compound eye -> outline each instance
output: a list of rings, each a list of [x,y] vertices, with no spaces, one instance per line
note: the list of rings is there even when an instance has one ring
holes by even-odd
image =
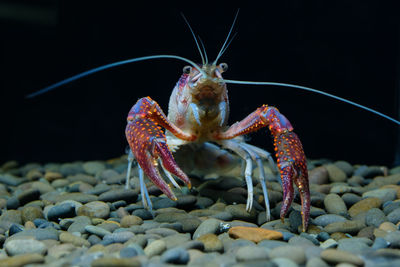
[[[192,69],[192,67],[190,66],[185,66],[183,69],[183,73],[187,74],[191,74],[190,73]]]
[[[226,63],[222,63],[220,64],[219,65],[220,69],[221,67],[222,72],[226,72],[228,69],[228,64]]]

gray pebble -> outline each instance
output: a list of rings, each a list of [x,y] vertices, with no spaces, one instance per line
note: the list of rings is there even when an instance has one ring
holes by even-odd
[[[51,239],[55,240],[59,240],[59,233],[56,229],[52,228],[48,227],[50,228],[40,229],[31,229],[25,230],[21,232],[15,234],[14,237],[25,236],[31,236],[40,241],[41,240]]]
[[[303,264],[306,262],[306,258],[304,248],[300,247],[288,245],[287,246],[283,246],[272,249],[269,254],[271,258],[287,258],[293,261],[298,264]]]
[[[48,209],[47,215],[45,212],[45,216],[46,216],[48,220],[53,221],[57,221],[61,218],[66,218],[75,217],[76,215],[75,210],[75,206],[70,203],[64,203],[62,204],[57,205],[53,206],[49,211]]]
[[[42,242],[34,239],[27,238],[25,239],[16,239],[6,242],[5,247],[5,248],[7,252],[10,256],[13,256],[22,254],[35,253],[44,255],[46,253],[47,249],[46,245]]]
[[[278,247],[287,245],[287,243],[282,241],[274,240],[262,240],[262,241],[258,243],[258,247],[259,246],[265,247],[271,249]]]
[[[90,235],[88,239],[87,239],[92,246],[98,244],[102,241],[97,235],[91,234],[93,235]]]
[[[172,229],[166,228],[153,228],[155,229],[150,229],[145,231],[146,234],[154,234],[159,235],[163,237],[174,235],[178,234],[178,232]]]
[[[333,214],[326,214],[316,217],[314,220],[314,224],[324,227],[329,224],[336,222],[343,222],[348,220],[344,217],[339,215]]]
[[[144,220],[148,220],[153,219],[153,213],[146,209],[137,209],[133,211],[132,214],[133,215],[137,216],[143,219]]]
[[[188,263],[190,258],[189,254],[185,249],[181,248],[173,248],[166,251],[161,255],[161,259],[160,259],[162,263],[182,264],[186,264]]]
[[[400,231],[396,231],[394,232],[390,232],[383,238],[388,242],[389,242],[391,248],[400,248]]]
[[[363,198],[374,197],[378,198],[382,200],[382,203],[395,200],[397,198],[396,194],[397,194],[395,189],[391,188],[379,188],[381,189],[377,189],[365,192],[362,196]]]
[[[387,248],[390,244],[385,239],[381,237],[377,237],[377,239],[376,237],[372,246],[372,249],[376,250],[384,248]]]
[[[123,243],[127,241],[135,235],[133,233],[128,231],[123,231],[125,232],[115,232],[111,234],[108,234],[103,237],[103,240],[106,241],[111,240],[113,244],[114,243]]]
[[[301,234],[300,232],[300,237],[302,237],[312,242],[314,245],[319,246],[319,241],[314,236],[304,232],[302,232]]]
[[[85,216],[78,216],[74,218],[73,222],[68,228],[68,232],[72,233],[74,232],[78,232],[82,234],[86,232],[85,228],[86,226],[91,224],[91,221],[89,217]]]
[[[157,210],[158,209],[174,207],[178,206],[176,205],[178,204],[174,201],[168,198],[162,198],[154,202],[153,203],[153,209]]]
[[[364,252],[366,252],[371,248],[360,238],[343,238],[338,241],[338,248],[336,249],[342,250],[355,254],[360,254]],[[372,243],[372,241],[368,239],[371,243]]]
[[[350,207],[356,203],[360,201],[361,201],[362,198],[360,196],[353,193],[346,193],[342,195],[342,198],[345,203],[348,207]]]
[[[383,206],[383,210],[385,214],[386,215],[387,215],[393,211],[398,208],[400,208],[400,202],[396,202],[388,201],[389,202],[385,202],[382,206]]]
[[[121,249],[119,253],[121,258],[129,258],[137,256],[138,254],[136,249],[131,247],[126,247],[122,249]]]
[[[86,225],[85,228],[85,230],[89,233],[96,235],[100,237],[104,237],[106,235],[111,234],[111,232],[101,227],[90,225]]]
[[[109,202],[113,202],[121,200],[127,201],[125,202],[129,203],[134,202],[136,201],[138,196],[137,192],[131,189],[127,189],[121,188],[123,189],[113,189],[99,195],[99,201]]]
[[[377,208],[373,208],[369,210],[368,210],[365,217],[365,222],[367,226],[373,226],[377,228],[378,228],[380,224],[386,221],[387,221],[387,219],[383,211]]]
[[[293,232],[297,233],[297,232],[299,228],[302,224],[302,217],[300,211],[294,210],[291,212],[290,212],[289,216],[290,230]]]
[[[268,255],[269,250],[264,247],[250,246],[243,246],[238,249],[236,253],[236,259],[238,262],[249,261],[257,261],[266,260],[270,257]]]
[[[387,219],[391,222],[395,224],[397,224],[400,220],[400,208],[398,208],[394,210],[387,215]]]
[[[300,247],[309,246],[314,246],[314,243],[307,238],[306,238],[302,236],[295,236],[291,238],[290,238],[288,242],[290,245],[295,246],[302,246]],[[317,241],[318,244],[316,245],[319,245],[319,242]]]
[[[318,257],[314,257],[307,261],[306,267],[329,267],[329,265],[324,261],[320,258]]]
[[[317,236],[317,240],[322,241],[322,242],[325,241],[330,238],[330,235],[326,232],[320,232]]]
[[[347,214],[347,208],[345,203],[341,197],[339,195],[335,194],[329,194],[325,197],[324,201],[325,209],[326,209],[328,213],[333,214],[341,215],[342,216],[346,216]]]
[[[214,202],[212,199],[205,197],[199,197],[201,196],[197,197],[197,200],[195,204],[195,207],[198,208],[202,209],[207,208],[215,203]]]
[[[213,233],[217,233],[218,232],[221,221],[216,219],[211,218],[204,221],[200,224],[196,230],[193,235],[193,239],[196,239],[205,234]]]

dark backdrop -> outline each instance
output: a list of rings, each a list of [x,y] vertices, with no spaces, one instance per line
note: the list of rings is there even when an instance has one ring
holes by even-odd
[[[61,162],[77,160],[105,159],[121,155],[127,145],[124,135],[127,111],[142,96],[152,96],[166,112],[169,96],[186,63],[173,60],[158,60],[127,65],[90,76],[33,99],[24,99],[24,95],[85,70],[114,61],[153,54],[174,54],[200,61],[193,39],[180,14],[184,13],[195,31],[203,40],[210,58],[214,59],[225,38],[237,9],[233,7],[215,8],[209,6],[194,8],[183,6],[178,8],[119,6],[111,4],[58,1],[10,1],[0,1],[0,119],[0,162],[13,159],[23,162]],[[378,3],[384,1],[347,1],[331,3],[324,1],[283,1],[279,4],[272,2],[261,6],[241,9],[235,30],[238,34],[220,61],[229,63],[229,70],[224,77],[231,79],[286,82],[308,86],[350,99],[394,117],[398,117],[399,45],[399,19],[395,7]],[[398,126],[375,115],[329,98],[293,89],[269,86],[256,86],[228,85],[231,107],[230,124],[241,119],[263,104],[274,105],[289,118],[300,137],[308,157],[342,159],[355,163],[380,164],[393,165],[397,146]],[[251,136],[251,142],[272,151],[271,139],[265,130]]]

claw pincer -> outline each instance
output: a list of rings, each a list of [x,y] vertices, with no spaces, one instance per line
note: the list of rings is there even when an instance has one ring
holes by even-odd
[[[293,128],[289,121],[275,108],[267,108],[265,111],[261,112],[262,120],[269,124],[269,128],[274,138],[274,144],[278,166],[281,176],[283,191],[283,204],[281,208],[280,216],[282,221],[288,211],[293,200],[294,196],[293,181],[299,189],[302,207],[301,210],[303,231],[307,230],[310,210],[310,197],[306,159],[301,142],[297,135],[293,132]]]
[[[127,124],[125,132],[128,143],[138,163],[144,172],[157,187],[171,199],[176,200],[175,196],[168,185],[161,176],[158,169],[158,159],[161,159],[162,167],[182,180],[190,187],[190,182],[187,176],[177,165],[170,151],[166,142],[166,138],[161,126],[165,127],[169,125],[164,114],[156,102],[147,97],[139,99],[135,105],[131,109],[127,118]]]

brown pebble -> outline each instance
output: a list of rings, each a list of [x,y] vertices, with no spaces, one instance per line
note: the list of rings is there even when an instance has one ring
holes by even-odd
[[[44,176],[44,178],[50,182],[54,181],[55,180],[63,178],[62,174],[60,173],[55,172],[47,171]]]
[[[25,222],[24,226],[26,230],[33,229],[37,228],[36,227],[35,225],[32,221],[28,221],[26,222]]]
[[[277,231],[265,229],[263,228],[247,227],[243,226],[237,226],[229,229],[229,236],[236,239],[241,238],[249,240],[257,243],[263,240],[275,240],[282,239],[283,237],[282,233]]]
[[[9,257],[4,259],[0,259],[0,266],[15,267],[20,267],[24,266],[28,264],[43,263],[45,259],[43,255],[37,254],[20,254],[22,255],[18,255],[11,257]]]
[[[349,263],[353,264],[357,266],[362,266],[364,265],[364,261],[360,258],[358,256],[354,255],[349,252],[340,250],[332,249],[327,249],[323,251],[322,251],[320,255],[323,260],[329,263],[334,264],[345,263]]]
[[[348,236],[341,232],[336,232],[331,234],[331,238],[335,240],[335,241],[339,241],[341,239],[349,238]]]
[[[348,211],[351,217],[354,217],[360,213],[365,212],[373,208],[378,208],[381,206],[382,202],[379,198],[371,197],[373,198],[367,198],[360,201],[354,204]]]
[[[218,239],[218,237],[214,234],[210,234],[205,234],[196,239],[204,244],[204,251],[207,252],[222,252],[224,248],[222,241]]]
[[[383,222],[379,227],[379,229],[389,232],[393,231],[397,231],[398,229],[393,223],[389,222]]]
[[[133,215],[127,215],[122,218],[120,223],[122,228],[128,228],[134,225],[140,225],[144,222],[143,221],[140,217]]]
[[[375,238],[380,237],[384,238],[387,234],[387,232],[381,229],[377,228],[375,228],[373,233],[374,233]]]

